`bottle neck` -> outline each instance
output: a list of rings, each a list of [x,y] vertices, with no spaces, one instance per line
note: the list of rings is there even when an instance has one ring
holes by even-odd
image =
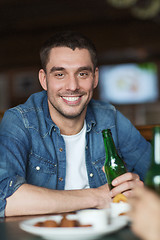
[[[152,161],[154,161],[154,163],[159,164],[160,164],[160,126],[159,128],[158,126],[154,128],[153,131],[153,139],[152,148],[153,146],[152,153]]]
[[[117,154],[117,153],[114,142],[112,136],[110,129],[107,129],[102,131],[104,142],[105,150],[108,154],[109,155],[116,156]]]

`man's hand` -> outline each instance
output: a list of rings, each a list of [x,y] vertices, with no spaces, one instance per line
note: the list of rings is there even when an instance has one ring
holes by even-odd
[[[96,208],[101,209],[109,207],[110,201],[111,203],[110,191],[108,185],[109,184],[104,184],[106,185],[103,185],[97,188],[91,190],[95,191],[94,192],[94,193],[93,197],[97,199],[97,204]]]
[[[129,201],[129,202],[131,206],[131,210],[128,214],[132,220],[132,228],[133,232],[143,239],[148,240],[159,240],[160,238],[160,197],[153,192],[144,187],[137,187],[133,192],[133,196]]]
[[[116,178],[112,181],[112,185],[115,187],[110,191],[110,196],[113,197],[115,197],[117,194],[122,193],[127,197],[131,196],[133,192],[132,190],[137,186],[142,186],[144,185],[137,174],[129,172],[126,173]]]

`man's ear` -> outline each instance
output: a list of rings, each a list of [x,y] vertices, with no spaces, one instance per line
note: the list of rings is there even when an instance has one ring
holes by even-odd
[[[40,69],[39,72],[39,81],[43,89],[47,91],[47,85],[46,74],[43,69]]]
[[[94,83],[94,88],[96,88],[98,84],[99,78],[99,71],[98,66],[95,70]]]

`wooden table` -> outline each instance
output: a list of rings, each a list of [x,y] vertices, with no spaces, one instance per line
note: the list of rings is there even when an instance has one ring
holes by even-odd
[[[28,233],[20,229],[19,224],[21,221],[33,218],[34,216],[29,216],[25,217],[12,217],[0,220],[0,240],[42,240],[42,238]],[[103,237],[98,239],[99,240],[138,240],[140,239],[136,237],[131,230],[129,226],[126,226],[126,227],[114,233],[104,236]],[[83,240],[85,240],[84,238]]]

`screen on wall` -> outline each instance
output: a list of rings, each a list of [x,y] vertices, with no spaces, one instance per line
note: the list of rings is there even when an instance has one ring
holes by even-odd
[[[135,104],[142,103],[153,102],[158,100],[159,93],[158,86],[158,76],[157,65],[154,63],[130,63],[128,64],[106,65],[99,66],[99,92],[100,96],[99,96],[101,100],[106,100],[112,103],[117,104]]]

